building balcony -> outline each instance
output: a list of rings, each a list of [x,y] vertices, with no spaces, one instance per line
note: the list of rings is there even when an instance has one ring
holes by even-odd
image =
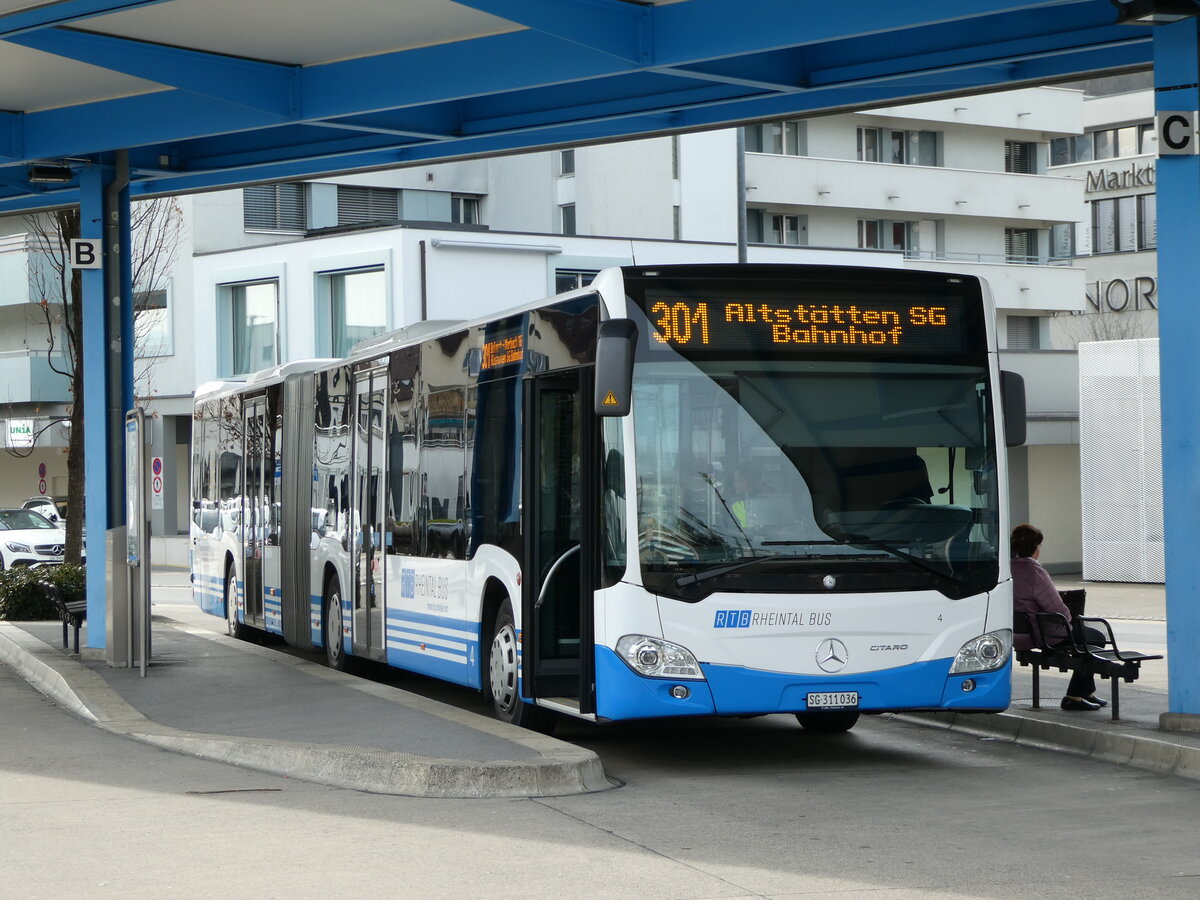
[[[979,276],[989,285],[996,308],[1000,311],[1018,313],[1033,313],[1051,311],[1078,311],[1083,309],[1086,300],[1085,285],[1087,274],[1085,269],[1072,267],[1063,261],[1053,261],[1057,264],[1026,264],[1006,261],[1005,257],[982,254],[929,254],[913,253],[906,260],[906,268]]]
[[[52,369],[45,351],[35,352],[26,349],[18,350],[0,351],[0,404],[29,403],[68,403],[71,397],[68,379]],[[61,357],[57,357],[54,364],[60,369],[65,368]]]
[[[1043,229],[1052,223],[1077,222],[1083,209],[1083,181],[1073,178],[820,158],[751,153],[746,155],[746,180],[753,204],[764,205],[853,210],[881,219],[915,219],[957,216],[994,219]]]

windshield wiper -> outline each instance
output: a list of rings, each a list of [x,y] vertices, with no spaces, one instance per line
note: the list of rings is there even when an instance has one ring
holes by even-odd
[[[747,567],[764,562],[793,561],[801,561],[807,558],[793,554],[774,554],[765,556],[757,556],[746,558],[720,566],[690,573],[676,576],[673,583],[677,588],[697,584],[710,579],[733,573]],[[772,542],[777,544],[790,545],[819,544],[840,543],[832,541],[794,541],[792,542]]]
[[[940,578],[944,578],[960,586],[968,585],[969,579],[940,570],[924,559],[908,553],[888,544],[860,534],[846,533],[845,540],[838,542],[847,545],[861,545],[880,550],[896,558],[907,562]]]

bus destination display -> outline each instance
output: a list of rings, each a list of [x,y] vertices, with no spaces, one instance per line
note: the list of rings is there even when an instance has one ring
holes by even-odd
[[[963,317],[958,303],[940,298],[924,302],[909,302],[860,300],[819,302],[748,299],[683,299],[667,295],[647,296],[645,303],[656,343],[690,351],[756,351],[773,350],[866,351],[936,353],[962,353],[965,346]]]

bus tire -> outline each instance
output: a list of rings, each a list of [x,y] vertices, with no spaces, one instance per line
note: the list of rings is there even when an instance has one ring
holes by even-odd
[[[799,712],[795,714],[797,719],[804,730],[816,733],[839,733],[848,731],[853,728],[859,719],[860,713],[855,710],[829,710],[831,711]]]
[[[518,644],[511,600],[505,599],[497,611],[490,641],[487,645],[487,658],[484,670],[487,677],[488,693],[491,699],[496,717],[500,720],[518,726],[548,734],[552,732],[555,722],[553,713],[522,700],[519,690]]]
[[[245,639],[247,635],[246,626],[237,620],[236,601],[237,589],[236,574],[234,565],[230,564],[226,567],[224,595],[227,634],[234,639]]]
[[[347,655],[344,648],[343,637],[343,613],[341,593],[338,579],[334,576],[327,583],[323,599],[323,618],[324,630],[323,634],[327,665],[332,669],[345,672],[347,665]]]

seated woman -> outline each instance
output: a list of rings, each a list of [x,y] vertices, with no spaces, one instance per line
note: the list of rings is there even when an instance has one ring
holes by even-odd
[[[1013,530],[1010,543],[1012,556],[1011,565],[1014,593],[1014,647],[1018,650],[1032,649],[1032,639],[1026,627],[1038,627],[1034,617],[1038,612],[1058,613],[1071,623],[1072,616],[1047,572],[1038,561],[1043,535],[1040,530],[1030,524],[1020,524]],[[1106,701],[1095,696],[1095,678],[1091,671],[1080,669],[1073,672],[1065,695],[1061,702],[1061,709],[1072,711],[1085,711],[1096,710],[1107,705]],[[1082,627],[1082,637],[1089,645],[1104,646],[1105,637],[1094,628]],[[1051,645],[1068,641],[1071,637],[1063,628],[1060,633],[1051,632],[1050,626],[1042,630],[1043,639]]]

